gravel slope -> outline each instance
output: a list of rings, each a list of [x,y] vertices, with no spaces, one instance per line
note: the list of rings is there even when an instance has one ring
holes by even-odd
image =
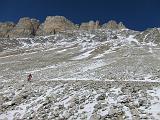
[[[71,120],[75,119],[76,120],[123,120],[123,119],[127,120],[150,119],[155,119],[159,120],[160,116],[159,105],[160,107],[160,83],[152,82],[147,82],[115,81],[96,81],[90,80],[86,81],[80,80],[81,81],[76,80],[64,81],[59,80],[57,81],[37,81],[29,83],[23,82],[16,82],[14,81],[6,83],[2,83],[0,87],[1,101],[0,118],[3,119],[7,118],[12,119],[21,119],[25,120],[30,119],[38,119],[45,120],[43,119],[56,120],[62,120],[66,119]]]
[[[37,120],[104,120],[130,120],[149,119],[160,120],[160,99],[160,85],[159,81],[160,77],[160,48],[158,44],[152,43],[142,43],[135,38],[138,32],[125,29],[121,31],[97,30],[98,31],[75,31],[48,36],[44,36],[33,38],[23,38],[15,39],[10,42],[9,40],[3,39],[0,44],[3,46],[3,50],[0,54],[0,120],[26,120],[30,119]],[[33,77],[32,82],[27,82],[27,74],[32,73]]]

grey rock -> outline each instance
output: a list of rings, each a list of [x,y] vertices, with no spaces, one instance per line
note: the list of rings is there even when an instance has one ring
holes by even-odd
[[[106,96],[106,94],[102,94],[96,98],[98,102],[100,100],[105,100]]]
[[[139,116],[139,113],[137,109],[131,109],[131,112],[133,116]]]
[[[148,118],[148,116],[141,116],[140,119],[145,120],[146,119],[147,120]]]
[[[102,106],[99,102],[98,104],[95,104],[94,108],[97,109],[97,110],[102,108]]]
[[[65,111],[63,117],[64,115],[64,118],[68,119],[71,115],[71,113],[67,111]]]
[[[150,28],[136,35],[135,38],[139,40],[139,42],[146,42],[147,43],[152,42],[158,44],[160,43],[160,31],[156,28]]]
[[[64,105],[58,105],[58,107],[60,110],[64,109]]]
[[[80,105],[80,109],[84,109],[84,106],[82,105]]]
[[[101,115],[97,114],[93,114],[89,119],[90,120],[100,120],[101,119]]]
[[[53,115],[54,113],[54,117],[59,117],[59,112],[58,111],[54,111]]]
[[[30,95],[32,94],[31,91],[29,91],[25,90],[27,91],[22,91],[21,93],[14,97],[14,99],[12,101],[12,105],[16,105],[20,104],[23,100],[26,100],[29,96]]]
[[[139,106],[146,106],[148,104],[148,100],[145,98],[147,97],[143,97],[138,100]]]

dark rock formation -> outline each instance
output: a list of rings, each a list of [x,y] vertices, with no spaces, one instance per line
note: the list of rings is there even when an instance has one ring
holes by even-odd
[[[33,31],[34,29],[33,33],[35,36],[37,29],[38,31],[38,29],[40,25],[39,20],[35,19],[31,19],[31,22],[33,26]]]

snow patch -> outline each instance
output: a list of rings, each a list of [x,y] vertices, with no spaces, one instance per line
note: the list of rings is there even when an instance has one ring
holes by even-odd
[[[27,73],[33,73],[46,70],[49,69],[53,69],[59,67],[56,65],[51,65],[49,66],[45,66],[47,67],[37,69],[30,71],[24,72]]]
[[[96,69],[105,65],[106,63],[102,60],[98,60],[93,62],[87,66],[83,67],[81,71],[83,72],[87,72],[85,71]]]
[[[137,39],[134,38],[134,35],[131,35],[127,38],[126,39],[129,43],[134,42],[138,44],[140,44]]]
[[[89,50],[91,51],[88,51],[78,56],[72,58],[71,60],[80,60],[88,57],[92,54],[89,54],[94,50]]]

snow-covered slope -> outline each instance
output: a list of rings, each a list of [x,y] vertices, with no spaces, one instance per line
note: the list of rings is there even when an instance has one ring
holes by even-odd
[[[33,38],[21,38],[14,40],[10,40],[18,43],[13,48],[14,43],[10,43],[11,48],[4,47],[2,48],[7,49],[0,53],[0,72],[2,81],[6,79],[7,80],[12,80],[18,76],[20,80],[21,78],[23,81],[28,73],[33,73],[35,80],[48,80],[55,79],[53,80],[63,79],[92,80],[90,79],[99,80],[105,80],[109,79],[120,80],[144,80],[148,79],[153,80],[158,80],[160,75],[159,48],[159,44],[152,42],[147,43],[141,42],[134,37],[141,33],[133,31],[127,29],[114,31],[108,30],[84,31],[67,31],[69,32],[43,37],[44,36]],[[5,44],[9,44],[8,42]]]
[[[102,120],[107,120],[105,119],[114,120],[120,120],[118,119],[127,120],[136,120],[143,119],[151,120],[149,119],[159,120],[160,116],[160,110],[159,112],[160,102],[160,93],[159,95],[160,90],[159,83],[130,82],[108,81],[74,81],[39,81],[31,83],[21,82],[17,81],[11,82],[6,85],[4,83],[1,85],[1,89],[0,94],[2,94],[2,102],[0,112],[0,120],[11,120],[15,119],[17,120],[21,119],[25,120],[32,119],[55,120]]]
[[[11,119],[49,119],[56,120],[67,119],[71,120],[76,119],[92,120],[119,119],[134,120],[141,119],[159,119],[160,111],[156,109],[160,103],[159,89],[160,71],[160,49],[158,39],[158,33],[152,34],[153,30],[139,32],[127,29],[117,30],[112,30],[98,29],[100,30],[86,31],[66,31],[66,32],[48,36],[40,36],[33,38],[3,39],[0,40],[0,103],[0,119],[10,118]],[[28,84],[26,80],[29,73],[33,75],[32,82]]]

